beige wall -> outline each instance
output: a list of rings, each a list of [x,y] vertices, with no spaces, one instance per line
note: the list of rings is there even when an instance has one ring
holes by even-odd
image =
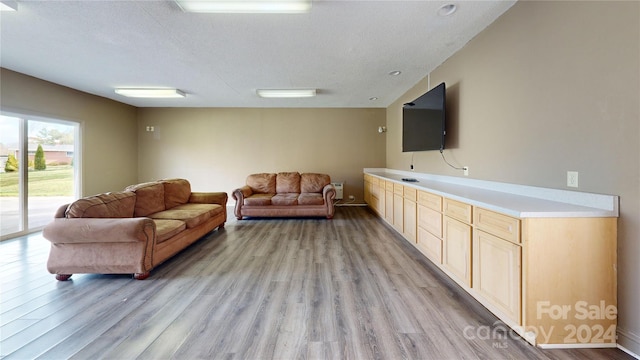
[[[401,106],[425,91],[443,81],[447,83],[447,108],[450,116],[445,157],[456,166],[469,166],[471,178],[566,189],[566,171],[579,171],[579,191],[620,195],[618,286],[620,344],[640,354],[640,234],[640,2],[563,2],[527,1],[518,3],[448,60],[387,109],[387,167],[408,171],[412,154],[401,154]],[[415,171],[463,177],[462,172],[448,168],[437,151],[415,153]]]
[[[140,108],[138,120],[139,144],[138,177],[140,181],[171,177],[184,177],[189,179],[194,190],[213,190],[231,192],[236,188],[245,184],[246,176],[251,173],[289,171],[328,173],[334,181],[345,181],[345,199],[350,195],[354,195],[357,201],[362,202],[363,192],[362,169],[366,167],[385,167],[385,135],[377,132],[378,126],[385,124],[385,109],[249,109],[227,108]],[[145,132],[146,126],[154,126],[155,132]]]
[[[136,108],[131,106],[71,89],[2,68],[0,74],[0,103],[2,110],[72,121],[80,123],[82,143],[82,160],[81,164],[82,174],[82,195],[89,195],[109,191],[119,190],[130,184],[135,183],[137,179],[137,147]]]

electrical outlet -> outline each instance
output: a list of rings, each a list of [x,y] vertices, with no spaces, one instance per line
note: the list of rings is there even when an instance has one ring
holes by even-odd
[[[463,168],[464,174],[464,176],[468,176],[469,174],[469,168],[468,166],[464,166]]]
[[[567,171],[567,186],[577,188],[578,186],[578,172],[576,171]]]

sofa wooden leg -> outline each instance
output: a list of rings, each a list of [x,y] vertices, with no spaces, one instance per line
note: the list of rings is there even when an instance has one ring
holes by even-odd
[[[56,274],[55,276],[58,281],[66,281],[73,275],[71,274]]]
[[[134,279],[139,280],[143,280],[149,277],[150,276],[150,272],[146,272],[144,273],[135,273],[134,275]]]
[[[223,223],[219,225],[218,228],[220,229],[224,228],[225,223]]]

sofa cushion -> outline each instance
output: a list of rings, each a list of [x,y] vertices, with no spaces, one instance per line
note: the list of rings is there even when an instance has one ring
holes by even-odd
[[[191,193],[191,189],[189,181],[185,179],[168,179],[160,181],[164,187],[164,197],[165,209],[170,209],[178,205],[186,204],[189,200]]]
[[[227,210],[221,205],[213,204],[189,203],[187,204],[179,205],[171,209],[174,210],[201,210],[208,211],[211,216],[215,216]]]
[[[270,173],[260,173],[258,174],[252,174],[247,177],[246,184],[251,188],[253,193],[264,194],[272,194],[276,193],[276,174]]]
[[[244,203],[242,204],[249,206],[264,206],[271,205],[271,198],[275,195],[273,194],[254,194],[250,196],[245,198],[244,199]]]
[[[302,173],[301,176],[301,193],[322,193],[325,186],[331,183],[330,176],[326,174],[310,173]]]
[[[299,194],[297,193],[281,193],[274,195],[271,199],[271,204],[274,205],[297,205],[298,203],[297,199]]]
[[[276,194],[289,193],[300,193],[300,174],[297,172],[282,172],[277,174],[276,179]]]
[[[164,187],[162,183],[158,182],[149,182],[128,186],[125,190],[133,191],[136,195],[136,201],[134,215],[136,217],[143,217],[165,210],[164,193]]]
[[[323,205],[324,203],[324,199],[322,194],[320,193],[301,193],[298,197],[298,204],[301,205]]]
[[[201,209],[181,210],[170,209],[148,215],[151,219],[159,219],[180,220],[186,223],[187,228],[193,228],[203,223],[212,217],[207,209]]]
[[[133,217],[136,198],[135,193],[128,191],[122,191],[120,192],[111,192],[83,198],[77,200],[69,205],[66,210],[65,215],[68,218],[128,218]]]
[[[187,228],[185,222],[179,220],[157,219],[153,219],[156,226],[156,244],[161,243],[167,240],[181,232]]]

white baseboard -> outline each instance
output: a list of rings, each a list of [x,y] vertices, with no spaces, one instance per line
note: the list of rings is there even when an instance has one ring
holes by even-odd
[[[618,348],[626,353],[636,358],[636,359],[640,359],[640,336],[637,335],[618,328],[617,330],[618,340],[617,338]]]

